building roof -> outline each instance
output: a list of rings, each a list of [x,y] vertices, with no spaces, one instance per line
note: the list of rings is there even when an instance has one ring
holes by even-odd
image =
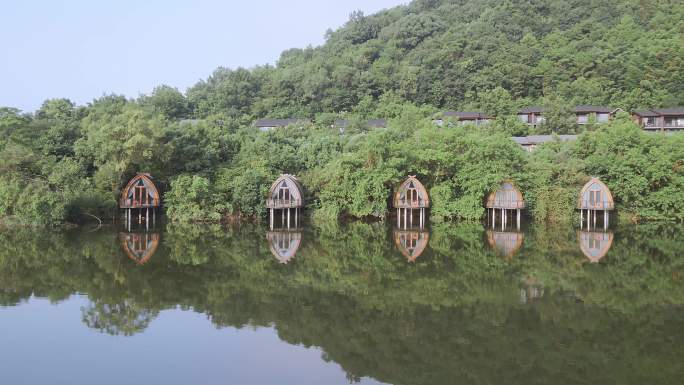
[[[538,114],[543,112],[547,109],[546,108],[539,106],[532,106],[524,108],[523,108],[518,111],[518,114],[529,114],[533,113]]]
[[[634,114],[639,116],[642,117],[654,117],[659,116],[659,114],[651,110],[636,110],[635,109]]]
[[[293,124],[306,124],[310,123],[310,119],[298,118],[288,118],[284,119],[260,119],[255,122],[255,127],[284,127]]]
[[[518,137],[511,137],[515,142],[523,146],[528,145],[535,145],[554,141],[556,138],[560,141],[569,141],[576,140],[578,136],[576,135],[530,135],[532,136]]]
[[[475,112],[453,111],[447,111],[443,112],[442,116],[447,117],[456,117],[460,119],[490,119],[494,117],[481,112]]]
[[[579,105],[575,107],[574,111],[577,113],[612,113],[618,109],[615,108],[603,106],[583,105]]]
[[[684,115],[684,107],[674,107],[670,108],[654,109],[652,111],[660,115]]]

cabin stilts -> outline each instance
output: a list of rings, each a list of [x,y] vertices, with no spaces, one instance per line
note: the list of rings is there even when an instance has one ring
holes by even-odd
[[[420,181],[413,175],[407,178],[399,187],[394,196],[393,205],[397,210],[397,227],[405,229],[413,228],[414,217],[416,213],[418,216],[417,220],[419,228],[424,228],[425,224],[425,209],[429,207],[429,197],[427,191]]]

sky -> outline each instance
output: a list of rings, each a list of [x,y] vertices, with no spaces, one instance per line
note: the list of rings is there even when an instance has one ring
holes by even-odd
[[[344,24],[353,10],[361,10],[367,14],[408,2],[400,0],[259,0],[237,1],[203,0],[6,0],[0,8],[0,106],[8,106],[31,112],[40,107],[44,100],[51,98],[68,98],[81,106],[102,95],[113,93],[134,97],[151,92],[156,85],[166,84],[184,91],[201,79],[205,79],[219,66],[232,68],[274,63],[284,49],[321,45],[327,28],[336,29]]]

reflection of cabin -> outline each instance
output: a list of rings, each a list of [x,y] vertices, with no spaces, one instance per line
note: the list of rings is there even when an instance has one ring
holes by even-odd
[[[138,264],[145,264],[153,255],[155,253],[158,246],[160,237],[158,233],[120,233],[119,237],[123,250],[129,258]]]
[[[119,207],[125,209],[127,226],[130,230],[131,219],[134,214],[133,210],[137,211],[139,225],[143,220],[149,228],[150,212],[152,208],[152,220],[156,221],[156,210],[160,205],[160,194],[150,175],[146,173],[137,173],[128,183],[122,191],[120,196]]]
[[[269,242],[269,248],[271,252],[281,263],[286,264],[294,257],[301,244],[302,232],[277,231],[268,231],[266,237]]]
[[[504,229],[508,223],[508,217],[510,213],[511,221],[513,218],[513,213],[517,213],[517,227],[520,227],[521,210],[526,206],[521,192],[513,185],[512,181],[504,181],[497,190],[492,192],[488,197],[485,206],[488,210],[488,220],[491,219],[492,226],[495,227],[496,223],[497,212],[500,212],[501,228]]]
[[[612,245],[613,239],[613,232],[579,231],[579,238],[580,248],[583,253],[592,263],[596,263],[606,255]]]
[[[508,232],[500,231],[487,230],[486,234],[487,236],[487,241],[491,247],[495,249],[498,253],[507,259],[513,256],[522,246],[524,238],[524,233],[513,231]]]
[[[428,244],[429,238],[429,233],[426,231],[394,230],[394,234],[395,244],[402,254],[407,258],[408,262],[414,262],[424,251]]]
[[[298,219],[299,209],[303,207],[303,197],[301,185],[298,180],[294,175],[286,174],[282,174],[271,186],[266,204],[270,211],[270,226],[272,230],[274,226],[274,219],[277,209],[281,217],[281,225],[285,227],[285,218],[287,215],[287,227],[290,228],[290,222],[291,212],[294,208],[294,218],[295,228],[298,224]]]
[[[614,209],[614,203],[612,195],[608,187],[597,178],[592,178],[581,190],[578,203],[578,208],[581,213],[581,227],[584,227],[586,209],[586,218],[587,228],[596,227],[597,214],[601,214],[603,218],[604,228],[608,228],[609,212]]]
[[[419,227],[423,229],[425,220],[425,209],[430,207],[430,203],[429,196],[427,191],[421,182],[417,179],[415,175],[410,175],[399,187],[394,196],[393,205],[397,210],[397,227],[402,227],[402,210],[403,212],[403,228],[407,228],[408,225],[412,226],[414,209],[418,210],[419,216]]]

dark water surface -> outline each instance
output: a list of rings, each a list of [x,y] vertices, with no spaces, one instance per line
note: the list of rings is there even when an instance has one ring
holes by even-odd
[[[127,232],[116,226],[65,231],[0,229],[0,384],[345,384],[350,382],[416,385],[469,384],[683,384],[684,377],[684,227],[673,225],[622,226],[611,231],[583,232],[568,226],[550,227],[534,226],[521,231],[489,231],[477,224],[437,226],[425,231],[401,231],[376,224],[356,223],[271,232],[259,227],[168,226],[149,231]]]

